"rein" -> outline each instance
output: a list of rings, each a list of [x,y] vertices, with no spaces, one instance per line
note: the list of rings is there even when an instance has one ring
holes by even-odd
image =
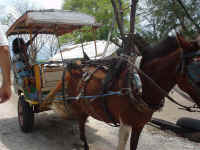
[[[190,109],[193,107],[189,107],[181,104],[175,100],[175,99],[168,95],[168,92],[167,92],[163,89],[153,80],[141,70],[138,70],[138,72],[139,72],[145,76],[150,82],[151,80],[151,82],[155,87],[159,89],[161,93],[173,103],[177,105],[190,112],[195,112],[197,111]]]
[[[183,49],[181,45],[180,39],[178,38],[178,34],[176,31],[176,40],[178,44],[178,46],[181,50],[181,63],[179,64],[177,68],[178,68],[180,68],[180,71],[183,75],[185,68],[185,59],[186,57],[190,57],[190,55],[188,54],[185,55],[183,51]],[[183,107],[178,109],[180,109],[187,110],[185,111],[192,112],[200,112],[200,111],[196,110],[192,110],[195,109],[200,109],[200,107],[197,106],[197,108],[194,104],[194,106],[188,106],[190,107],[181,104],[176,101],[173,102],[173,101],[171,102],[175,103],[177,105]],[[200,91],[200,88],[197,87],[195,83],[191,80],[189,80],[193,87],[199,91]],[[178,73],[178,69],[177,70]]]
[[[168,92],[163,89],[152,79],[145,73],[140,69],[134,66],[135,65],[131,62],[128,62],[133,65],[138,72],[140,73],[154,85],[165,97],[173,103],[177,105],[190,112],[195,112],[197,111],[191,109],[194,107],[189,107],[181,104],[175,100],[175,99],[168,95]],[[150,104],[148,104],[143,100],[141,99],[146,106],[150,108],[147,108],[150,109],[152,111],[156,111],[156,110],[151,108],[152,107],[148,105]],[[127,59],[125,58],[119,57],[122,59]],[[162,106],[161,104],[158,105]]]
[[[128,56],[124,55],[122,56],[114,57],[128,62],[136,71],[140,73],[146,78],[166,97],[171,101],[176,104],[180,106],[189,111],[191,111],[191,108],[180,104],[176,101],[170,96],[168,96],[168,92],[167,92],[163,89],[153,80],[146,74],[140,69],[137,67],[135,65],[132,61],[129,60],[132,60],[128,58],[132,56]],[[132,90],[129,88],[127,88],[127,93],[128,91],[129,95],[133,101],[131,102],[137,107],[139,111],[149,111],[154,112],[160,109],[163,105],[163,101],[161,101],[161,103],[157,105],[151,106],[153,105],[148,104],[143,100],[141,96],[136,96],[132,94]],[[82,98],[83,99],[93,99],[93,100],[97,98],[109,96],[114,95],[124,95],[124,92],[119,91],[115,92],[109,91],[106,91],[110,93],[105,93],[97,95],[91,96],[85,96],[81,95],[73,97],[65,97],[65,92],[64,88],[65,86],[63,83],[63,98],[67,100],[68,102],[74,99],[75,100]],[[98,67],[101,62],[103,62],[103,65],[108,66],[110,65],[111,60],[106,61],[106,59],[104,60],[98,60],[92,61],[92,60],[85,62],[82,66],[82,67],[86,66],[90,66],[93,65]],[[68,65],[67,69],[69,69],[69,70],[73,68],[71,65]],[[64,72],[63,77],[64,77],[64,73],[65,74]],[[81,68],[80,65],[79,67]],[[88,80],[90,79],[89,77]],[[63,79],[64,82],[64,78]]]
[[[107,93],[103,94],[88,96],[76,96],[68,97],[66,98],[65,96],[65,98],[67,102],[70,101],[71,103],[71,100],[75,100],[84,99],[92,100],[92,101],[98,98],[106,97],[109,96],[118,95],[123,96],[121,95],[126,95],[129,93],[125,93],[124,90],[130,90],[128,89],[123,88],[122,90],[118,91],[108,91]],[[60,100],[63,100],[63,98],[60,98]]]
[[[151,84],[159,90],[161,94],[173,103],[181,107],[181,108],[190,112],[196,112],[196,111],[192,109],[197,107],[191,107],[185,106],[176,101],[175,99],[168,95],[168,92],[162,88],[152,79],[138,67],[136,65],[134,60],[132,63],[132,56],[122,55],[124,56],[118,56],[110,59],[94,60],[85,61],[81,62],[81,65],[79,65],[79,68],[90,66],[98,67],[95,71],[84,77],[83,76],[81,80],[86,83],[85,86],[87,86],[87,81],[89,81],[92,77],[95,72],[101,67],[112,67],[111,62],[115,59],[127,62],[126,66],[127,65],[131,65],[129,67],[135,70],[142,75],[148,80],[152,83]],[[90,103],[92,101],[98,98],[103,98],[103,99],[108,96],[117,95],[129,95],[132,101],[130,102],[135,106],[137,110],[141,112],[145,112],[149,111],[150,112],[154,112],[159,110],[163,107],[163,103],[164,99],[158,104],[157,105],[153,105],[146,103],[143,99],[141,95],[133,94],[133,88],[130,86],[124,90],[126,91],[124,93],[122,89],[118,91],[107,91],[109,90],[103,91],[106,93],[102,93],[95,95],[89,96],[87,95],[85,96],[84,92],[80,92],[78,96],[70,97],[65,97],[64,94],[65,96],[64,90],[65,86],[63,83],[63,96],[64,100],[66,99],[67,102],[70,102],[71,100],[88,99],[91,101],[83,101],[86,103],[91,107],[92,107]],[[110,113],[104,110],[106,114],[107,114],[110,121],[113,122],[114,126],[118,125],[113,118],[112,115],[113,114],[109,115]],[[176,39],[178,44],[178,48],[180,48],[181,52],[181,59],[183,56],[183,49],[179,40],[178,37]],[[69,69],[69,71],[74,68],[69,66],[65,69]],[[63,73],[63,81],[64,83],[64,77],[65,75]]]

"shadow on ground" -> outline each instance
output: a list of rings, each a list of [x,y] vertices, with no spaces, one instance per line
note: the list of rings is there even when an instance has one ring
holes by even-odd
[[[176,136],[177,136],[186,138],[191,141],[195,142],[200,143],[200,131],[198,130],[197,130],[190,128],[185,128],[176,124],[175,123],[160,119],[156,118],[152,118],[151,122],[147,124],[150,125],[156,129],[166,131],[166,132],[170,131],[176,134],[173,135]]]
[[[79,132],[77,124],[77,121],[63,120],[60,117],[53,114],[50,115],[46,113],[43,113],[36,116],[35,123],[34,131],[31,133],[26,134],[24,133],[19,129],[17,117],[13,118],[1,119],[0,122],[0,138],[1,144],[5,147],[10,150],[64,150],[62,149],[70,150],[74,149],[75,150],[83,149],[82,144],[80,141],[79,136]],[[100,141],[106,145],[111,145],[111,143],[110,143],[102,137],[96,134],[97,130],[93,128],[92,128],[87,125],[86,128],[86,133],[88,138],[89,144],[91,144],[97,141]]]

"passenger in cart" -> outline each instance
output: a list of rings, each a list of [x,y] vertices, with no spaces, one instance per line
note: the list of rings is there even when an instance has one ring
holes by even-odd
[[[29,40],[26,44],[25,41],[24,42],[23,38],[17,38],[13,41],[12,45],[14,54],[13,59],[14,69],[15,75],[17,79],[17,83],[22,87],[23,87],[25,91],[25,95],[31,99],[37,99],[37,94],[36,90],[34,86],[33,73],[32,65],[29,62],[29,56],[27,52],[27,49],[31,42],[30,41],[32,40]],[[35,35],[34,38],[36,37]]]

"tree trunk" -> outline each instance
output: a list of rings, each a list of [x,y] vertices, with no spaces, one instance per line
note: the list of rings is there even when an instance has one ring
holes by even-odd
[[[136,48],[134,32],[135,32],[135,28],[136,12],[136,8],[138,1],[139,0],[131,0],[131,4],[130,21],[130,32],[125,36],[124,32],[123,19],[123,12],[121,0],[118,0],[118,5],[116,0],[111,0],[112,5],[113,7],[116,20],[120,32],[121,38],[123,42],[122,43],[122,47],[124,51],[125,54],[130,55],[133,53],[138,53],[136,54],[140,55],[139,51]]]
[[[131,0],[132,3],[131,4],[130,20],[130,34],[134,34],[135,28],[136,13],[136,8],[138,1],[139,0]]]
[[[140,55],[140,53],[136,48],[135,37],[134,35],[135,29],[136,13],[136,9],[138,1],[139,0],[131,0],[131,5],[130,20],[130,33],[127,38],[128,44],[127,42],[126,48],[127,46],[126,50],[127,49],[129,53],[129,56],[131,52],[136,53],[138,55]]]
[[[123,27],[122,22],[121,20],[123,19],[119,17],[119,12],[120,12],[119,8],[118,8],[115,0],[111,0],[112,5],[114,10],[114,13],[118,27],[120,32],[121,38],[123,41],[125,37],[124,35],[124,31]]]

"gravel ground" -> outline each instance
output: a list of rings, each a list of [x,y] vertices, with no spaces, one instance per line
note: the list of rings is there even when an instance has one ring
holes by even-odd
[[[21,132],[18,126],[17,115],[17,96],[13,94],[10,101],[4,104],[0,105],[0,150],[82,150],[80,143],[79,136],[79,132],[76,123],[73,121],[69,121],[63,120],[58,116],[52,112],[46,112],[36,115],[35,123],[35,127],[33,133],[25,134]],[[138,149],[139,150],[200,150],[200,143],[191,142],[188,139],[176,136],[173,132],[165,132],[152,127],[147,124],[140,138]],[[87,124],[87,128],[86,130],[88,139],[90,146],[90,150],[115,150],[117,145],[118,128],[109,127],[109,126],[103,123],[90,118]],[[175,105],[167,101],[162,112],[155,113],[154,117],[155,117],[174,122],[181,117],[185,117],[200,118],[200,113],[189,113],[182,110],[177,109]],[[188,101],[185,101],[183,97],[176,92],[173,92],[172,96],[181,102],[183,102],[186,104],[192,104]],[[126,149],[129,150],[129,143]]]

